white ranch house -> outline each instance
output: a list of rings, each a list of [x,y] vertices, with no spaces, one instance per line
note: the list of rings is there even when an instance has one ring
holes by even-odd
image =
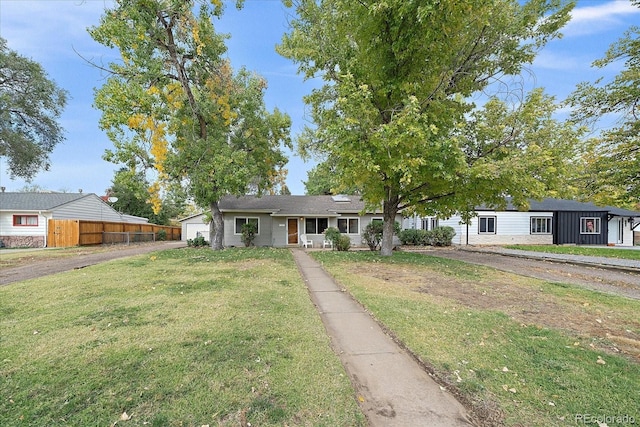
[[[284,247],[301,246],[306,242],[316,248],[322,248],[325,239],[324,232],[328,227],[335,227],[349,237],[353,246],[363,246],[362,233],[368,224],[376,220],[382,220],[382,211],[363,213],[364,205],[359,196],[305,196],[283,195],[266,195],[261,197],[249,196],[234,197],[228,196],[222,199],[219,205],[224,217],[224,247],[245,246],[241,241],[241,228],[244,223],[251,222],[257,224],[258,232],[254,242],[256,246]],[[203,222],[204,214],[200,213],[180,220],[182,227],[182,240],[189,240],[201,236],[209,241],[209,224]],[[399,214],[396,220],[400,223],[402,219]]]
[[[452,226],[456,233],[452,244],[464,245],[546,244],[609,245],[630,247],[634,245],[634,231],[640,231],[640,212],[610,207],[600,207],[590,203],[585,203],[569,200],[547,198],[540,201],[530,200],[529,211],[519,211],[507,198],[507,207],[503,211],[478,206],[475,211],[476,215],[469,224],[461,224],[461,216],[455,216],[444,220],[433,217],[417,217],[405,218],[403,228],[431,229],[436,226]]]

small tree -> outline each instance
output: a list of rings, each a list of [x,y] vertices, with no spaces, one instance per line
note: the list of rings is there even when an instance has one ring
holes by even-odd
[[[332,248],[336,249],[341,235],[340,230],[335,227],[328,227],[324,232],[326,239],[332,243]]]
[[[381,248],[384,227],[383,222],[379,221],[373,221],[366,226],[363,235],[363,242],[366,243],[371,251],[375,251]],[[395,222],[394,227],[394,235],[398,235],[400,232],[400,224],[397,222]]]
[[[257,232],[257,227],[255,223],[244,223],[241,228],[241,240],[245,245],[247,247],[254,246],[254,242]]]

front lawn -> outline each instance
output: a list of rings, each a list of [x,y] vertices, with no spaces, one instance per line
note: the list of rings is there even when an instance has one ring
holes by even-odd
[[[313,256],[382,323],[451,387],[457,388],[472,402],[477,413],[488,417],[491,425],[498,425],[500,420],[509,426],[546,426],[595,424],[596,416],[607,417],[607,426],[628,425],[630,419],[640,424],[640,301],[607,295],[559,283],[551,283],[498,271],[485,267],[413,253],[396,253],[388,259],[368,252],[314,252]]]
[[[346,373],[332,350],[321,322],[288,251],[263,249],[214,251],[206,249],[178,249],[119,260],[0,288],[0,425],[7,426],[193,426],[213,425],[224,426],[349,426],[365,424]]]

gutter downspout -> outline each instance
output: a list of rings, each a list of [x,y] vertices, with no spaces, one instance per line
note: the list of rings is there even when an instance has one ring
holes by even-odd
[[[45,228],[44,241],[43,248],[46,248],[48,243],[47,241],[48,237],[48,219],[42,214],[42,210],[37,213],[44,218],[45,222]]]

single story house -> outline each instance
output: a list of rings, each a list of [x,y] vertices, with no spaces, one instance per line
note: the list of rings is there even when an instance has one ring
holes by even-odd
[[[0,243],[6,247],[47,247],[48,225],[50,219],[65,219],[115,222],[148,223],[148,219],[119,213],[93,193],[22,192],[4,192],[0,193]]]
[[[593,204],[569,200],[546,198],[540,201],[531,200],[528,211],[519,211],[508,197],[506,207],[503,211],[481,206],[475,209],[476,215],[469,224],[461,224],[461,216],[456,216],[445,219],[430,217],[420,217],[406,218],[403,224],[404,228],[415,228],[430,229],[437,225],[453,227],[456,232],[453,243],[461,245],[545,244],[609,245],[634,246],[634,230],[640,230],[640,212],[610,207],[600,207]]]
[[[349,237],[353,246],[363,246],[362,234],[368,224],[377,220],[383,221],[382,211],[364,213],[364,203],[359,196],[329,196],[267,195],[261,197],[251,196],[227,196],[220,201],[219,206],[224,218],[224,247],[244,246],[241,240],[241,227],[246,223],[256,223],[258,232],[253,244],[257,246],[284,247],[304,245],[303,240],[312,242],[313,247],[322,247],[325,239],[324,232],[328,227],[335,227]],[[209,241],[209,224],[203,222],[204,214],[200,213],[180,220],[182,227],[182,240],[189,240],[201,236]],[[396,220],[401,223],[402,219],[399,214]]]

